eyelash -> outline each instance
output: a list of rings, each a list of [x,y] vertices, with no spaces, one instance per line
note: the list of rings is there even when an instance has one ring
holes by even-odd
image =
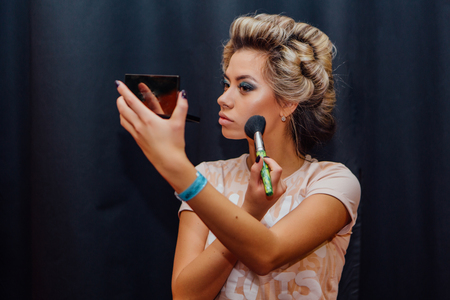
[[[241,82],[238,87],[244,92],[250,92],[254,90],[254,89],[253,85],[250,84],[245,82]]]
[[[241,82],[238,86],[239,89],[244,92],[250,92],[254,90],[255,89],[254,86],[246,82]],[[226,79],[222,79],[222,84],[225,92],[230,86],[230,83]]]
[[[226,91],[230,86],[230,84],[226,79],[222,79],[222,81],[221,81],[224,91]]]

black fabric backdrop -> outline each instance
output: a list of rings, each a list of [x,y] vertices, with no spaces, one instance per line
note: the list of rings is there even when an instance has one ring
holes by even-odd
[[[450,235],[449,164],[445,156],[450,150],[449,96],[450,62],[450,1],[395,1],[386,0],[358,1],[343,0],[313,1],[99,1],[17,0],[0,3],[0,89],[2,97],[0,103],[0,299],[170,299],[170,278],[177,231],[177,202],[170,187],[151,166],[127,132],[120,127],[115,101],[117,95],[113,80],[123,78],[125,73],[180,74],[182,88],[187,90],[191,113],[202,118],[201,124],[186,124],[187,153],[193,163],[237,156],[247,149],[244,141],[226,141],[219,132],[217,99],[221,91],[221,51],[231,22],[238,15],[254,12],[283,13],[321,28],[337,46],[338,52],[334,65],[338,83],[338,103],[336,114],[340,127],[333,141],[315,154],[320,158],[343,162],[360,178],[363,192],[359,220],[349,251],[340,290],[339,299],[444,299],[448,296]]]

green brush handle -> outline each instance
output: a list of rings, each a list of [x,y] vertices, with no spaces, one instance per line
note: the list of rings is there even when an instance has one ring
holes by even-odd
[[[261,171],[261,175],[263,182],[265,190],[265,192],[267,196],[271,196],[273,195],[273,191],[270,174],[269,169],[266,163],[263,160],[263,167]],[[266,156],[266,152],[263,150],[259,150],[261,151],[257,151],[256,153],[257,157],[258,155],[262,158]]]

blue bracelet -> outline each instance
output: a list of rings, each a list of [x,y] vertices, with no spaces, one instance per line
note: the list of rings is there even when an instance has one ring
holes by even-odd
[[[206,178],[199,172],[197,171],[196,175],[198,175],[196,179],[186,190],[179,194],[175,191],[175,196],[181,201],[188,201],[192,199],[194,197],[206,186],[207,182]]]

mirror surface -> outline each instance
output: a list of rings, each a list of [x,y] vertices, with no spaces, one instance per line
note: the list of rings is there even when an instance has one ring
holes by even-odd
[[[146,106],[159,115],[164,118],[170,118],[176,105],[177,97],[180,83],[180,79],[178,75],[155,75],[133,74],[125,74],[125,84]],[[188,114],[186,120],[199,123],[200,118]]]

